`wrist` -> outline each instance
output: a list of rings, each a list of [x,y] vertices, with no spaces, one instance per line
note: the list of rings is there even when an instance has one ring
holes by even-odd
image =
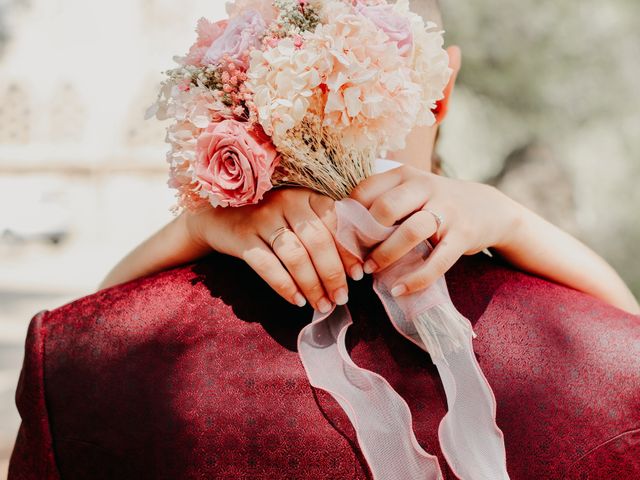
[[[174,221],[176,228],[181,232],[183,232],[187,250],[193,252],[193,255],[197,256],[201,256],[209,252],[211,248],[204,235],[203,220],[204,216],[202,212],[194,213],[184,209]]]
[[[495,190],[500,197],[500,201],[503,206],[500,210],[504,222],[501,229],[501,234],[493,246],[497,251],[509,251],[520,242],[518,240],[526,222],[527,209],[522,205],[509,197],[497,189]]]

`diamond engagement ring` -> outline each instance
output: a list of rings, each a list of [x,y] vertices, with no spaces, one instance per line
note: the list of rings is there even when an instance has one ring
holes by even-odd
[[[284,227],[280,227],[274,231],[270,237],[269,242],[270,247],[273,251],[274,245],[277,239],[282,235],[287,232],[292,232],[293,234],[293,231],[288,227],[282,226]]]

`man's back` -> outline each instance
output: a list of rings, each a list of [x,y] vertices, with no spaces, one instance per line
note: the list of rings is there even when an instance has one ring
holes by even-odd
[[[287,305],[241,261],[214,254],[198,264],[176,269],[100,292],[50,312],[42,312],[32,320],[17,401],[23,421],[10,468],[10,479],[193,479],[197,478],[250,479],[364,479],[370,476],[347,417],[329,395],[310,386],[295,349],[298,331],[310,320],[311,312]],[[462,259],[447,277],[454,303],[471,321],[478,336],[474,343],[478,360],[497,397],[497,423],[505,435],[508,469],[512,479],[591,478],[640,478],[640,321],[579,293],[509,269],[492,260],[480,256]],[[382,374],[410,405],[417,439],[428,453],[437,454],[446,477],[454,479],[438,446],[437,427],[446,410],[446,401],[436,369],[425,354],[394,331],[368,281],[352,284],[350,307],[354,321],[348,338],[354,362]]]

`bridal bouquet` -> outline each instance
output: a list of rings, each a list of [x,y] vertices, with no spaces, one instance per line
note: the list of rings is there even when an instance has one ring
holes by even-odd
[[[399,0],[392,5],[383,0],[238,0],[226,4],[229,18],[213,23],[202,17],[197,26],[198,39],[185,56],[174,58],[180,66],[168,71],[156,102],[146,115],[172,121],[165,138],[171,147],[167,157],[170,168],[169,186],[177,190],[178,207],[193,209],[209,204],[215,207],[240,206],[259,202],[271,187],[290,184],[308,187],[337,199],[347,197],[353,187],[372,172],[373,161],[387,151],[401,149],[409,132],[417,125],[432,125],[435,121],[434,110],[450,77],[447,52],[443,49],[443,35],[436,25],[409,11],[408,0]]]
[[[345,198],[358,183],[373,172],[375,160],[389,151],[403,148],[407,136],[415,126],[434,125],[436,108],[451,75],[440,29],[410,11],[407,0],[313,0],[238,0],[227,4],[229,19],[216,22],[200,19],[197,40],[184,57],[176,57],[179,67],[169,71],[156,102],[147,114],[171,121],[167,131],[170,186],[177,189],[178,208],[234,207],[258,203],[272,187],[287,185],[305,186],[338,200],[335,205],[338,227],[335,240],[362,261],[373,247],[388,238],[396,228],[380,226],[360,203]],[[443,277],[427,290],[395,299],[389,291],[401,274],[418,267],[431,252],[424,242],[389,268],[374,275],[374,288],[398,332],[429,353],[440,374],[447,397],[448,410],[439,427],[440,447],[458,478],[507,480],[503,436],[495,422],[495,400],[472,351],[473,326],[452,305]],[[437,458],[424,451],[414,436],[409,408],[403,398],[380,375],[354,365],[344,341],[351,319],[346,305],[325,314],[316,311],[312,322],[300,331],[297,349],[311,384],[331,393],[352,420],[362,451],[376,480],[441,480],[443,476]]]

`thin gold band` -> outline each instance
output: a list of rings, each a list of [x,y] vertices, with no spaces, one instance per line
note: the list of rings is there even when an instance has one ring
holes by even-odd
[[[274,245],[276,241],[280,236],[289,231],[289,232],[293,232],[289,227],[283,226],[274,231],[269,240],[269,244],[271,249],[273,250],[274,249]]]
[[[434,218],[436,222],[436,233],[439,231],[444,221],[444,218],[439,214],[431,210],[427,210]]]

